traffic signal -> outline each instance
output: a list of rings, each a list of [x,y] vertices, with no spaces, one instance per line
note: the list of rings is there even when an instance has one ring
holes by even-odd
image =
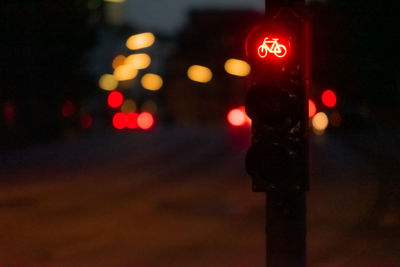
[[[263,23],[252,30],[247,38],[246,47],[246,53],[252,66],[252,85],[247,94],[245,108],[247,114],[252,121],[252,143],[246,155],[246,170],[252,178],[252,189],[257,192],[282,191],[286,192],[297,191],[303,191],[307,189],[307,145],[308,101],[304,85],[303,54],[302,22],[298,20],[285,18],[285,20],[271,20]]]

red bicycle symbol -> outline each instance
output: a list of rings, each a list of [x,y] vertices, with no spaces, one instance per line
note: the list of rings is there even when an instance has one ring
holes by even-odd
[[[285,46],[281,44],[278,43],[279,38],[273,38],[272,40],[268,40],[268,37],[266,37],[263,42],[259,47],[258,49],[258,53],[260,57],[264,58],[267,56],[268,52],[271,53],[275,54],[275,56],[281,58],[285,56],[287,52],[287,50]]]

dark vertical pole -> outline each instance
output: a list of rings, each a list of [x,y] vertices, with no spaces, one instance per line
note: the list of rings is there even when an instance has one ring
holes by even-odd
[[[266,262],[268,267],[302,267],[306,266],[306,200],[304,192],[292,193],[285,194],[285,193],[278,192],[276,193],[268,193],[266,201],[266,237],[267,245]]]
[[[266,195],[266,265],[269,267],[302,267],[306,266],[306,193],[301,190],[294,192],[268,192]],[[306,23],[303,37],[306,38],[304,43],[305,53],[305,57],[303,63],[303,85],[305,90],[309,90],[310,86],[310,74],[309,27]],[[279,8],[281,1],[277,0],[265,0],[265,9],[266,16],[271,17]],[[303,0],[283,1],[286,7],[290,4],[305,2]],[[302,110],[306,111],[304,122],[308,122],[308,101],[307,107]],[[303,133],[307,132],[307,125],[302,125]],[[307,92],[304,91],[304,97],[307,102]]]

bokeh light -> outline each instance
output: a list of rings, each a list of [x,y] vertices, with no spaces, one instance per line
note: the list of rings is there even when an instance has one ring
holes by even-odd
[[[316,106],[313,100],[309,99],[308,101],[309,115],[308,113],[309,117],[310,118],[311,118],[316,114],[317,110]]]
[[[125,128],[127,123],[127,121],[126,114],[125,114],[121,112],[117,112],[113,117],[113,118],[112,122],[115,129],[119,129],[120,130]]]
[[[330,124],[334,127],[340,127],[340,126],[342,123],[342,117],[338,111],[334,111],[331,115],[330,113],[329,120]]]
[[[11,124],[15,121],[16,113],[16,108],[15,104],[10,102],[5,102],[3,108],[3,112],[4,118],[7,124]]]
[[[126,127],[130,129],[134,129],[138,127],[138,121],[137,123],[138,118],[138,114],[133,112],[129,112],[131,113],[126,114]]]
[[[163,83],[163,81],[161,77],[159,75],[155,74],[148,73],[144,75],[141,80],[142,87],[148,90],[154,91],[158,90],[162,87]]]
[[[144,53],[140,53],[138,54],[133,54],[129,56],[125,59],[124,64],[136,69],[144,69],[146,68],[150,65],[151,61],[151,60],[150,56]]]
[[[336,104],[337,99],[335,93],[331,90],[325,90],[322,94],[322,102],[325,106],[330,107],[334,107]]]
[[[230,110],[227,116],[228,121],[231,125],[236,126],[243,126],[246,122],[246,117],[247,117],[243,109],[237,108]]]
[[[137,119],[137,123],[138,125],[141,129],[146,130],[152,127],[154,123],[154,119],[152,115],[153,114],[151,114],[147,112],[144,112],[140,113]]]
[[[104,90],[111,91],[116,89],[118,85],[118,81],[113,75],[109,74],[105,74],[101,76],[99,80],[99,87]]]
[[[112,64],[113,69],[115,69],[120,66],[125,64],[126,57],[123,55],[119,55],[117,56],[113,59]]]
[[[135,78],[138,72],[137,69],[134,68],[129,65],[120,65],[122,66],[118,66],[114,71],[114,75],[116,79],[120,81],[124,81],[129,80]]]
[[[130,36],[126,43],[127,48],[133,50],[145,48],[150,46],[153,45],[155,38],[153,34],[149,32],[144,33],[138,34],[137,34]]]
[[[82,112],[80,118],[80,125],[82,129],[89,129],[93,124],[93,119],[91,115],[87,112]]]
[[[75,110],[75,104],[68,100],[62,104],[61,111],[61,115],[66,118],[68,118],[72,116],[74,114]]]
[[[245,106],[240,106],[239,109],[242,110],[245,116],[245,121],[247,125],[251,126],[252,122],[250,118],[248,117],[246,112],[245,110]]]
[[[121,108],[121,112],[126,113],[135,112],[137,108],[135,101],[131,99],[127,99],[123,101]]]
[[[150,100],[148,100],[144,102],[141,106],[141,111],[146,112],[148,112],[152,114],[156,114],[158,109],[157,106],[157,105],[154,101]]]
[[[231,58],[232,59],[229,59],[225,62],[224,67],[226,72],[232,75],[239,76],[245,76],[249,75],[251,69],[249,64],[245,61]]]
[[[112,91],[108,96],[107,101],[108,105],[112,108],[117,108],[121,106],[123,102],[123,94],[118,91]]]
[[[323,131],[327,128],[329,121],[327,115],[323,112],[319,112],[313,117],[312,121],[312,125],[315,130],[319,131]]]
[[[187,74],[189,78],[190,79],[194,81],[202,83],[206,83],[210,81],[212,78],[212,71],[208,68],[204,66],[197,65],[193,65],[188,68]]]

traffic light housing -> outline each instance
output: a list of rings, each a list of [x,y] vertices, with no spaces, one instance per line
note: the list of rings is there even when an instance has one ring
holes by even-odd
[[[308,186],[308,145],[307,141],[308,107],[307,96],[304,84],[303,44],[302,29],[303,22],[296,18],[286,17],[282,20],[272,20],[264,22],[260,25],[253,28],[246,41],[246,53],[252,66],[252,85],[249,90],[246,99],[245,109],[252,122],[252,143],[246,155],[246,170],[252,178],[252,190],[258,192],[283,191],[287,192],[307,190]]]

